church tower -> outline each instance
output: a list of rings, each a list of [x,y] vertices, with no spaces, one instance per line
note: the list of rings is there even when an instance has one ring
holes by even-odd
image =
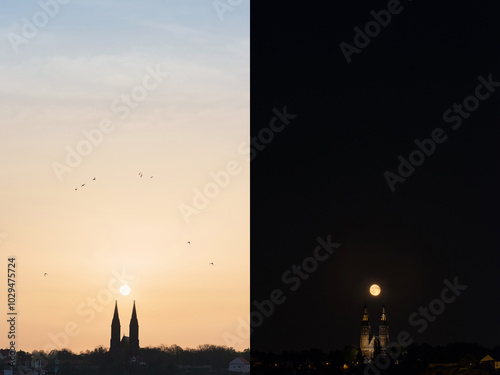
[[[371,357],[371,354],[369,349],[370,339],[370,335],[371,331],[370,326],[368,313],[366,304],[365,304],[363,316],[361,324],[361,329],[360,348],[363,356],[366,357]]]
[[[119,356],[119,355],[121,351],[120,332],[121,327],[118,312],[117,305],[117,301],[115,301],[115,308],[113,317],[111,325],[111,330],[110,351],[114,356]]]
[[[129,333],[130,337],[129,339],[131,355],[136,357],[139,353],[139,328],[136,310],[135,304],[135,300],[134,302],[133,309],[129,327]]]
[[[389,330],[387,317],[385,308],[385,304],[384,303],[382,310],[381,319],[379,327],[379,339],[381,352],[382,354],[386,354],[387,345],[389,344]]]

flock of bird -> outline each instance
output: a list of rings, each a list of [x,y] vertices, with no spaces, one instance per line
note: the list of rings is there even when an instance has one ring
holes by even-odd
[[[141,177],[142,179],[143,175],[140,171],[138,175],[140,179]],[[85,186],[85,183],[84,183],[79,187],[81,188]],[[94,177],[92,181],[96,181],[96,177]],[[77,188],[73,189],[76,191],[79,189]],[[150,179],[154,177],[155,176],[150,176]]]
[[[187,241],[187,244],[189,245],[192,243],[189,241]],[[213,263],[209,263],[209,265],[213,265],[214,267],[214,263],[212,262]]]
[[[138,174],[141,179],[143,176],[143,175],[140,171],[139,174]],[[153,178],[155,176],[150,176],[150,178]]]
[[[46,277],[49,275],[46,273],[44,273],[44,277]],[[187,241],[187,244],[189,245],[192,243],[189,241]],[[208,264],[214,266],[214,263],[212,262]],[[94,179],[95,181],[95,178]]]
[[[84,187],[85,185],[85,183],[80,186],[80,187]],[[94,182],[96,179],[96,177],[94,177],[93,180]],[[76,191],[79,189],[77,188],[73,189]]]
[[[139,178],[142,178],[143,176],[143,175],[140,171],[138,174]],[[92,180],[92,181],[96,181],[96,177],[95,176]],[[79,187],[84,187],[85,185],[85,183],[84,183]],[[192,243],[189,241],[187,241],[187,244],[189,245]],[[214,263],[212,262],[208,264],[214,266]],[[73,189],[76,191],[79,189],[77,188]],[[47,273],[45,273],[44,275],[46,278],[47,274]],[[150,176],[150,178],[152,178],[155,176]]]

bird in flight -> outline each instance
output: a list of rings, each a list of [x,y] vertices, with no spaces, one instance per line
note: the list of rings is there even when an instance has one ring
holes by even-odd
[[[85,186],[85,184],[82,184],[81,187]]]
[[[149,177],[151,178],[155,177],[153,176]]]
[[[78,188],[75,188],[75,192],[77,189]]]
[[[45,277],[49,274],[46,273],[44,273],[44,277]]]
[[[214,263],[209,263],[209,265],[214,265]]]
[[[188,241],[187,244],[190,244],[190,241]]]
[[[96,177],[94,177],[93,180],[94,182],[96,179]]]

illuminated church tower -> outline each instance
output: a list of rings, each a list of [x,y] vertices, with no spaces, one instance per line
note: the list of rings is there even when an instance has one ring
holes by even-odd
[[[387,318],[385,309],[385,305],[383,305],[380,324],[379,327],[379,337],[380,349],[381,353],[385,355],[386,353],[387,346],[389,343],[389,330]]]
[[[371,330],[367,308],[365,303],[363,316],[361,324],[361,333],[360,346],[362,353],[363,357],[371,357],[373,353],[370,353],[369,346],[370,342]]]
[[[365,303],[363,316],[361,324],[360,349],[363,357],[373,359],[379,352],[385,356],[387,347],[389,342],[388,323],[385,309],[385,305],[383,305],[381,319],[379,327],[379,336],[371,336],[371,327],[369,321],[369,317],[367,308]]]

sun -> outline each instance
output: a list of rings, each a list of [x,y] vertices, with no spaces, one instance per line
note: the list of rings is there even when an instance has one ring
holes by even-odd
[[[370,286],[370,293],[374,296],[378,296],[381,292],[381,288],[376,284],[374,284]]]
[[[129,294],[130,292],[130,287],[127,285],[125,284],[120,287],[120,293],[125,296]]]

